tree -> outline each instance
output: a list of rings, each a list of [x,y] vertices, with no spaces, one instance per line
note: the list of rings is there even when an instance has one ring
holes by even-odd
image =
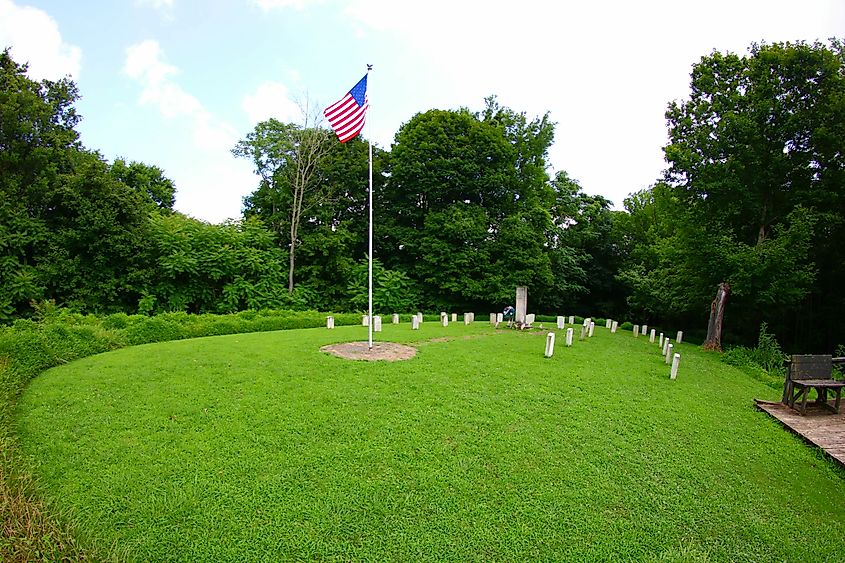
[[[382,247],[392,250],[382,258],[389,267],[404,270],[425,289],[425,305],[443,307],[498,306],[513,299],[514,286],[528,284],[539,305],[544,298],[553,299],[552,249],[548,244],[552,226],[549,209],[554,197],[546,170],[547,151],[554,135],[554,125],[546,116],[529,120],[525,115],[502,107],[491,96],[482,112],[433,110],[416,115],[397,132],[390,160],[390,173],[379,208],[383,210],[377,222],[385,233]],[[555,262],[563,269],[572,262],[564,259]]]
[[[614,228],[615,214],[610,210],[611,202],[602,196],[585,194],[577,181],[569,177],[565,171],[559,171],[551,183],[554,194],[554,202],[551,208],[552,220],[555,226],[553,245],[566,255],[571,268],[560,277],[568,281],[566,307],[575,308],[586,314],[612,315],[621,314],[624,309],[624,291],[616,277],[621,258],[619,244],[615,237],[617,232]]]
[[[109,168],[100,155],[83,149],[75,128],[80,120],[73,105],[78,98],[76,86],[68,79],[36,82],[26,77],[27,65],[17,65],[5,50],[0,56],[0,319],[26,314],[33,300],[51,299],[83,311],[109,312],[135,306],[143,283],[143,234],[147,211],[142,196],[108,173]]]
[[[319,126],[319,112],[306,104],[302,110],[303,124],[285,123],[272,119],[259,123],[246,138],[238,142],[232,152],[236,156],[251,160],[261,178],[260,190],[266,191],[271,206],[270,210],[271,224],[278,234],[287,229],[287,237],[289,265],[288,274],[288,292],[293,293],[296,250],[302,220],[312,209],[325,201],[328,196],[317,180],[320,163],[328,151],[331,133]]]
[[[707,334],[703,347],[706,350],[722,351],[722,346],[721,342],[723,319],[726,304],[731,292],[731,288],[729,284],[725,283],[720,283],[717,291],[716,296],[711,304],[711,309],[708,323]]]
[[[831,279],[844,280],[841,244],[833,243],[845,233],[845,164],[845,55],[840,41],[832,41],[830,45],[797,43],[753,45],[747,57],[715,52],[693,67],[690,100],[670,104],[667,114],[670,141],[664,151],[670,166],[665,177],[678,201],[676,249],[676,269],[686,273],[684,284],[697,277],[700,282],[681,292],[688,307],[705,309],[712,288],[726,282],[732,287],[732,303],[749,339],[764,316],[775,327],[787,330],[782,320],[788,311],[794,319],[814,294],[826,300],[826,314],[845,310],[845,299],[821,293]]]
[[[175,186],[172,180],[166,177],[160,168],[142,163],[133,161],[127,164],[126,159],[119,158],[114,161],[109,170],[110,174],[115,178],[141,195],[144,199],[148,199],[156,208],[163,210],[172,210],[175,203]]]
[[[278,308],[284,307],[295,308],[304,305],[297,297],[284,291],[286,279],[284,268],[286,257],[275,242],[273,233],[254,218],[214,225],[190,218],[178,213],[162,214],[156,213],[151,218],[148,237],[150,256],[154,272],[138,307],[141,313],[180,311],[195,313],[229,313],[245,309]]]
[[[43,243],[49,234],[42,218],[44,210],[44,195],[55,181],[57,175],[68,168],[66,155],[79,146],[77,133],[74,128],[79,120],[73,105],[78,97],[76,86],[69,80],[35,82],[26,76],[27,66],[17,64],[6,49],[0,55],[0,242],[0,319],[6,320],[23,312],[32,299],[44,299],[46,288],[38,276],[37,256]]]

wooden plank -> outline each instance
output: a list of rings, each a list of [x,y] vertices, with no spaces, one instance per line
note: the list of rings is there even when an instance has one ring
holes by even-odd
[[[845,413],[833,414],[822,406],[808,403],[807,408],[807,414],[803,416],[784,404],[757,400],[755,402],[758,408],[773,417],[790,430],[798,435],[806,441],[822,449],[845,467]]]

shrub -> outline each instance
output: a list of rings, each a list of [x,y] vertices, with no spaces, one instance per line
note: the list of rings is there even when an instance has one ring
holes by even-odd
[[[619,329],[624,330],[633,331],[633,329],[634,325],[631,323],[626,321],[626,322],[621,323],[618,327]]]
[[[738,346],[731,348],[724,353],[721,358],[723,362],[742,368],[757,379],[774,388],[778,388],[782,385],[785,374],[784,360],[786,359],[775,337],[767,332],[767,323],[761,323],[757,347],[753,348]]]
[[[167,320],[158,316],[153,317],[149,317],[140,322],[133,323],[126,330],[126,336],[129,344],[134,345],[156,342],[161,342],[186,338],[187,335],[183,328],[173,321]]]
[[[784,369],[784,361],[786,357],[775,337],[767,332],[767,323],[763,322],[760,326],[758,341],[758,345],[754,351],[756,363],[768,372],[772,373],[777,372],[782,372]]]
[[[125,313],[116,313],[103,318],[101,322],[102,326],[107,329],[124,329],[130,324],[130,317]]]

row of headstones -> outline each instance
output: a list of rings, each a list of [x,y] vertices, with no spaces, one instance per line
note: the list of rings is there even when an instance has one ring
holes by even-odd
[[[662,349],[662,354],[665,359],[665,363],[669,364],[671,359],[670,379],[676,379],[680,362],[680,353],[673,353],[674,347],[669,338],[659,333],[659,345]],[[586,318],[581,329],[581,340],[585,340],[585,335],[593,336],[595,325],[590,318]],[[552,357],[555,343],[555,333],[549,332],[546,339],[545,357]],[[607,318],[605,327],[610,329],[613,334],[618,330],[618,322]],[[647,325],[635,325],[634,330],[634,337],[639,337],[640,330],[644,335],[648,330]],[[572,346],[573,328],[568,328],[566,332],[566,346]],[[563,329],[565,322],[565,317],[557,316],[557,328]],[[656,329],[652,329],[649,335],[650,344],[656,342]],[[676,343],[680,344],[683,339],[683,331],[678,331],[676,335]],[[570,316],[569,323],[574,325],[574,317]]]
[[[633,334],[636,339],[641,333],[644,337],[648,330],[648,325],[635,325],[633,328]],[[656,329],[651,329],[649,335],[649,339],[650,343],[654,343],[656,339]],[[676,338],[676,343],[681,343],[683,340],[683,331],[677,331]],[[663,337],[663,333],[660,333],[660,345],[662,346]]]
[[[676,379],[679,367],[680,359],[680,354],[675,352],[674,351],[674,346],[668,337],[664,338],[663,332],[660,334],[658,345],[662,350],[662,354],[666,364],[671,364],[670,375],[670,379]],[[683,337],[683,331],[678,331],[676,337],[676,344],[681,344]],[[655,343],[654,333],[653,329],[650,335],[650,343]]]
[[[649,333],[648,330],[648,325],[643,324],[633,326],[633,334],[636,339],[640,334],[644,335],[648,332],[649,336],[649,342],[653,343],[657,342],[662,351],[662,355],[667,365],[671,363],[670,375],[670,379],[676,379],[680,362],[680,354],[674,351],[674,346],[668,337],[664,337],[664,333],[660,333],[658,338],[656,334],[656,329],[652,328]],[[683,331],[677,331],[676,336],[676,344],[680,344],[683,340]]]
[[[662,348],[666,363],[669,364],[672,358],[671,379],[676,379],[680,358],[680,353],[673,353],[673,346],[668,338],[664,338],[664,333],[659,334],[659,344]],[[580,340],[594,336],[595,323],[589,317],[584,319],[581,329]],[[554,348],[555,333],[551,332],[547,334],[545,357],[552,357]],[[382,332],[382,317],[376,314],[373,318],[373,332]],[[423,313],[418,313],[412,317],[412,329],[417,330],[423,321]],[[496,325],[503,321],[503,313],[490,313],[490,322]],[[571,347],[573,340],[573,329],[569,327],[566,331],[566,346]],[[610,328],[612,333],[615,333],[618,327],[618,322],[607,319],[605,328]],[[634,336],[638,337],[641,330],[644,335],[648,329],[647,325],[635,325],[634,330]],[[464,322],[467,326],[474,321],[474,313],[464,313]],[[558,316],[556,320],[558,329],[564,329],[566,317]],[[448,326],[449,321],[447,313],[441,312],[440,316],[442,326]],[[334,316],[327,316],[327,328],[334,329]],[[535,314],[526,314],[526,324],[532,324],[535,319]],[[650,343],[654,343],[656,339],[656,330],[652,328],[649,338]],[[362,326],[369,326],[369,315],[362,315]],[[681,343],[683,338],[683,331],[678,331],[676,337],[676,343]],[[392,324],[399,324],[399,314],[392,314]],[[457,313],[451,313],[452,321],[457,323]],[[569,324],[574,324],[574,316],[569,316]]]
[[[423,322],[423,313],[419,312],[411,317],[412,329],[416,331]],[[382,317],[379,315],[373,315],[373,332],[382,332]],[[474,321],[474,313],[464,313],[463,318],[465,325],[468,325]],[[448,326],[449,320],[447,313],[441,312],[440,317],[442,326]],[[334,316],[328,316],[326,323],[327,329],[333,329],[335,326]],[[362,326],[369,326],[369,315],[362,315]],[[392,314],[392,324],[399,324],[400,320],[398,314]],[[451,317],[453,322],[457,322],[457,313],[452,313]]]

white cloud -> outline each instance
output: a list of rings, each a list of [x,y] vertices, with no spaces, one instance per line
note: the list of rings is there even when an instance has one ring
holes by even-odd
[[[184,118],[189,120],[198,146],[211,150],[229,150],[238,141],[238,133],[233,127],[209,113],[199,100],[172,80],[179,73],[178,69],[165,61],[163,51],[156,40],[146,40],[128,48],[126,60],[123,71],[142,86],[139,104],[155,106],[164,117],[169,119]]]
[[[68,75],[78,79],[81,66],[82,53],[80,48],[63,41],[56,21],[44,11],[36,8],[18,6],[10,0],[0,0],[0,48],[11,47],[12,57],[19,63],[29,62],[28,75],[34,79],[58,79]]]
[[[287,87],[283,83],[268,81],[259,85],[254,93],[245,95],[241,107],[246,113],[251,123],[254,124],[272,117],[284,122],[292,122],[297,121],[301,114],[299,106],[291,98]]]
[[[123,72],[140,85],[139,105],[154,107],[166,121],[187,122],[186,141],[189,145],[182,147],[184,154],[177,158],[166,157],[162,164],[171,176],[177,187],[176,208],[204,220],[216,222],[240,216],[241,198],[254,188],[256,181],[248,163],[239,161],[229,152],[239,139],[239,134],[233,127],[208,111],[198,98],[183,89],[175,80],[181,71],[166,61],[164,53],[157,41],[147,40],[128,47]]]

